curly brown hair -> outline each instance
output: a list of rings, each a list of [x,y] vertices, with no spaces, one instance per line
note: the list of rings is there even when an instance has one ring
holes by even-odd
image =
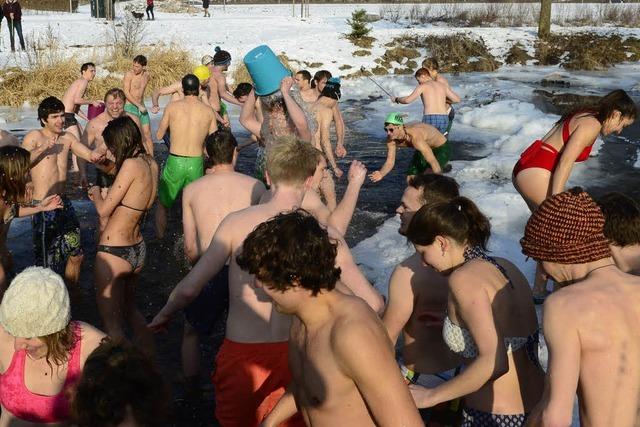
[[[335,266],[337,251],[337,244],[331,241],[326,230],[320,226],[317,220],[305,210],[298,209],[288,213],[282,213],[256,227],[245,239],[241,253],[237,256],[236,261],[242,269],[249,272],[271,289],[283,292],[296,285],[312,291],[313,297],[323,290],[333,290],[342,270]]]
[[[28,180],[28,175],[30,168],[30,155],[28,151],[20,147],[12,146],[0,147],[0,197],[8,204],[17,204],[22,202],[26,194],[26,187]]]
[[[69,360],[72,350],[80,338],[79,334],[76,330],[76,324],[73,322],[69,322],[65,328],[52,334],[40,337],[38,338],[47,346],[47,351],[45,359],[50,368],[53,374],[53,366],[59,367],[63,365]]]
[[[114,342],[106,337],[87,359],[71,405],[72,418],[79,427],[110,427],[120,425],[130,412],[138,425],[148,427],[165,425],[165,415],[168,397],[167,387],[155,365],[141,351],[129,344]]]

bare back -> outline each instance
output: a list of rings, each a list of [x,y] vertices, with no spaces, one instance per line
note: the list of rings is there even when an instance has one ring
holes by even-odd
[[[640,278],[615,270],[607,269],[598,278],[595,274],[582,282],[572,285],[561,291],[564,295],[557,295],[570,303],[571,318],[577,326],[580,348],[580,367],[578,387],[578,395],[580,403],[580,420],[582,426],[610,426],[629,427],[637,425],[637,420],[640,415],[640,328]]]
[[[259,202],[261,196],[266,190],[261,182],[249,176],[232,171],[210,173],[188,185],[184,190],[183,197],[184,215],[190,214],[190,218],[183,221],[186,229],[188,220],[193,224],[192,228],[195,233],[194,239],[197,246],[196,251],[198,256],[204,252],[209,245],[214,234],[222,220],[229,214],[246,208]],[[185,240],[187,232],[185,228]]]
[[[74,81],[64,94],[62,101],[65,107],[65,113],[76,113],[80,106],[75,103],[75,100],[83,97],[86,91],[88,85],[88,81],[83,78],[81,78]]]
[[[204,104],[196,97],[189,96],[177,101],[173,101],[167,105],[164,115],[168,117],[168,126],[171,132],[171,154],[183,156],[195,157],[203,155],[203,147],[205,138],[211,133],[216,130],[216,124],[215,115],[212,109],[208,106]],[[165,117],[162,118],[164,123]]]
[[[447,140],[435,127],[424,123],[413,123],[405,126],[405,129],[410,138],[406,145],[416,148],[416,145],[421,142],[425,143],[432,148],[436,148],[444,144]]]
[[[421,93],[421,97],[424,107],[424,114],[448,114],[448,107],[446,102],[447,98],[447,92],[448,86],[444,83],[432,80],[421,84],[423,87]]]

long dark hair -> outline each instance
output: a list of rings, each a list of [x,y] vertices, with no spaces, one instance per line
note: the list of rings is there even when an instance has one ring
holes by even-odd
[[[570,117],[580,113],[590,113],[594,115],[598,121],[602,124],[613,115],[614,111],[619,111],[621,114],[621,118],[625,118],[635,120],[637,113],[637,109],[636,105],[629,95],[623,89],[619,89],[613,91],[602,97],[596,105],[583,105],[564,114],[556,124],[561,124]]]
[[[412,243],[424,246],[432,244],[438,235],[450,237],[461,244],[467,243],[471,246],[479,246],[486,250],[491,228],[489,220],[469,198],[459,196],[454,198],[448,202],[426,205],[419,209],[413,217],[406,234]]]
[[[314,89],[321,80],[325,79],[330,80],[328,79],[332,78],[332,74],[327,70],[320,70],[315,73],[312,81],[311,82],[311,87]]]
[[[28,151],[20,147],[14,146],[5,146],[0,148],[0,196],[7,204],[16,204],[22,201],[26,194],[26,187],[28,180],[27,176],[30,169],[30,156]]]
[[[132,119],[128,116],[123,116],[110,121],[102,133],[103,138],[107,147],[115,156],[116,170],[119,170],[126,159],[136,157],[146,152],[142,142],[142,136],[138,127]]]

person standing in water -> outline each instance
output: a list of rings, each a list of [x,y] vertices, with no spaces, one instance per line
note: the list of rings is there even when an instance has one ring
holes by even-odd
[[[576,162],[586,161],[589,157],[594,143],[598,135],[606,136],[615,133],[619,134],[623,129],[633,123],[637,115],[637,106],[624,90],[615,90],[602,98],[594,109],[581,107],[563,115],[543,138],[534,142],[522,153],[513,170],[512,183],[532,212],[548,197],[563,192]],[[538,266],[533,290],[536,303],[542,303],[547,294],[546,280],[543,276],[541,266]]]
[[[125,73],[123,80],[123,88],[126,98],[124,109],[127,113],[135,115],[138,119],[142,127],[145,148],[149,154],[153,156],[153,144],[150,123],[150,116],[144,104],[145,91],[150,79],[150,73],[146,70],[147,58],[142,55],[137,55],[133,60],[132,69]]]

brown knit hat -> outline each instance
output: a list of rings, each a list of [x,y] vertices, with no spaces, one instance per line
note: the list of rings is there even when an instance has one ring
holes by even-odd
[[[532,215],[527,223],[524,236],[520,241],[524,254],[540,261],[545,261],[563,264],[580,264],[594,261],[611,256],[609,242],[603,234],[603,230],[605,221],[602,212],[592,198],[580,188],[576,187],[568,191],[553,196],[545,200]]]

